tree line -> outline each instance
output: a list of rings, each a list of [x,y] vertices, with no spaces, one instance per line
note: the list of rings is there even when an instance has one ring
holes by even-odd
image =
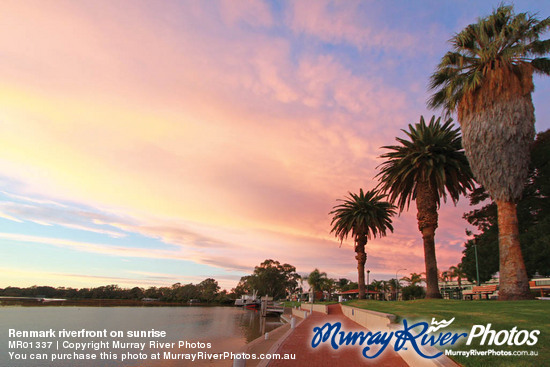
[[[33,286],[24,288],[14,287],[7,287],[0,290],[0,296],[15,297],[34,297],[57,298],[80,300],[107,299],[110,300],[141,300],[145,298],[157,300],[163,302],[186,303],[191,301],[195,301],[203,303],[232,303],[236,297],[224,290],[221,291],[217,281],[212,278],[208,278],[197,284],[190,283],[186,284],[176,283],[170,286],[164,287],[150,287],[146,289],[141,287],[123,288],[115,284],[90,288],[80,288],[41,286]]]

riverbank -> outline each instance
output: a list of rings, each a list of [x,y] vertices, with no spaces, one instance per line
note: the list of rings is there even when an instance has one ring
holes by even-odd
[[[67,299],[63,300],[59,299],[36,298],[0,297],[0,306],[13,306],[36,307],[42,307],[53,306],[57,307],[62,306],[75,307],[182,307],[195,306],[206,307],[210,306],[221,307],[234,307],[234,304],[204,303],[181,303],[175,302],[153,301],[132,300],[124,299]]]

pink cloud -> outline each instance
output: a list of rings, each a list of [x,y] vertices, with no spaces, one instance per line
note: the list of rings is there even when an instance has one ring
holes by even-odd
[[[360,9],[362,1],[348,1],[341,3],[328,0],[311,2],[293,2],[289,16],[291,28],[296,32],[303,32],[327,42],[336,43],[349,43],[361,49],[368,47],[390,48],[401,49],[412,47],[415,43],[414,37],[408,33],[391,30],[386,27],[377,20],[375,15],[369,17],[371,22],[365,20],[365,15]]]

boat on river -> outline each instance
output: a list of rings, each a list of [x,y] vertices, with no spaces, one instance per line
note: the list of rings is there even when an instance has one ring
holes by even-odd
[[[257,295],[257,291],[253,291],[252,294],[244,295],[243,294],[240,298],[235,301],[235,306],[243,306],[246,308],[258,308],[261,304],[261,302]]]

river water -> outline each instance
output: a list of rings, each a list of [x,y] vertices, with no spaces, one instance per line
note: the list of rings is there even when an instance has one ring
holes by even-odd
[[[12,367],[27,366],[52,366],[56,367],[73,366],[198,366],[231,365],[231,359],[213,359],[225,352],[237,352],[247,343],[280,325],[279,318],[262,318],[258,312],[229,307],[27,307],[8,306],[0,308],[0,366]],[[41,337],[25,337],[23,331],[43,331]],[[128,332],[137,332],[140,337],[128,337]],[[83,336],[86,331],[93,331],[95,335]],[[69,333],[62,334],[63,329]]]

